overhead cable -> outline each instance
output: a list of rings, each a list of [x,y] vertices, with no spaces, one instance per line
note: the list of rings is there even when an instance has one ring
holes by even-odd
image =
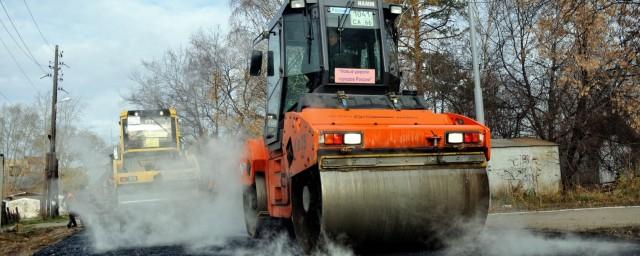
[[[11,99],[10,101],[9,99],[5,94],[0,91],[0,96],[2,96],[7,102],[11,103]]]
[[[26,1],[27,0],[23,0],[23,2],[34,24],[45,44],[50,47],[51,44],[49,42],[43,34],[31,11]]]
[[[21,67],[19,63],[7,45],[4,40],[0,37],[0,43],[3,45],[7,52],[18,68],[19,70],[25,78],[30,86],[36,90],[39,91],[38,89],[33,83],[22,67]]]
[[[43,73],[47,73],[44,69],[35,58],[22,37],[10,16],[2,0],[0,0],[0,5],[3,9],[7,17],[24,48],[24,52],[38,67]],[[4,23],[0,21],[1,22],[3,27],[8,34],[9,34],[16,44],[20,45],[11,34]]]

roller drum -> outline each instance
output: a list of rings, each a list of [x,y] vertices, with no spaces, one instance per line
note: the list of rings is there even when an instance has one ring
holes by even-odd
[[[357,170],[344,171],[338,170],[320,170],[321,204],[321,221],[324,231],[331,236],[346,237],[357,244],[376,243],[420,243],[444,238],[474,229],[469,227],[482,227],[486,219],[489,203],[489,190],[487,174],[485,168],[461,169],[446,169],[424,169],[402,170],[393,169]]]

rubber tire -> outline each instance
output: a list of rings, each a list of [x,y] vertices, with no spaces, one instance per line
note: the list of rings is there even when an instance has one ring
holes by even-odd
[[[256,175],[254,184],[250,186],[245,187],[243,193],[243,202],[245,225],[247,233],[251,238],[258,238],[262,236],[269,220],[269,217],[264,217],[257,215],[262,211],[267,211],[267,206],[266,185],[264,176],[260,175]]]
[[[310,169],[293,177],[291,187],[292,185],[292,220],[293,228],[296,238],[298,244],[305,253],[309,254],[323,246],[324,242],[324,237],[321,226],[322,202],[319,171],[315,169]],[[308,210],[305,210],[303,199],[303,193],[305,186],[308,187],[309,197]]]

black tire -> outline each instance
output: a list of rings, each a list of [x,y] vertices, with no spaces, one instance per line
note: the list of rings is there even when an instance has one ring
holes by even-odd
[[[267,225],[267,223],[270,217],[260,216],[260,212],[267,212],[267,207],[266,186],[264,177],[261,175],[256,175],[254,184],[245,188],[243,192],[243,202],[245,225],[248,235],[253,238],[258,238],[262,236]]]
[[[298,244],[305,253],[309,254],[315,250],[322,247],[323,243],[323,238],[321,225],[322,203],[320,180],[319,174],[317,170],[311,169],[297,175],[293,177],[291,186],[292,214],[292,223],[296,238]]]

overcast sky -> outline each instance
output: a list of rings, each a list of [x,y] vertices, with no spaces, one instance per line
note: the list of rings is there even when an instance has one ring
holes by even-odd
[[[217,27],[226,28],[230,12],[227,0],[197,0],[191,1],[157,0],[136,1],[130,0],[49,0],[25,0],[44,36],[52,45],[47,45],[40,35],[25,5],[24,0],[0,0],[4,5],[22,38],[36,60],[49,73],[48,63],[53,59],[53,44],[58,44],[63,52],[63,61],[71,68],[63,67],[64,81],[60,84],[69,94],[60,93],[59,98],[69,97],[81,100],[85,107],[81,117],[81,127],[94,130],[108,142],[112,134],[117,137],[117,119],[120,111],[129,107],[121,98],[135,85],[128,77],[135,70],[140,70],[140,61],[161,57],[165,50],[188,44],[190,35],[197,30]],[[7,45],[8,49],[0,45],[0,105],[7,102],[31,104],[38,92],[45,93],[51,91],[51,78],[40,79],[43,73],[34,62],[18,46],[21,42],[4,10],[0,9],[0,39]],[[10,51],[34,85],[30,84],[12,59]],[[2,25],[6,27],[18,43],[14,42]]]

